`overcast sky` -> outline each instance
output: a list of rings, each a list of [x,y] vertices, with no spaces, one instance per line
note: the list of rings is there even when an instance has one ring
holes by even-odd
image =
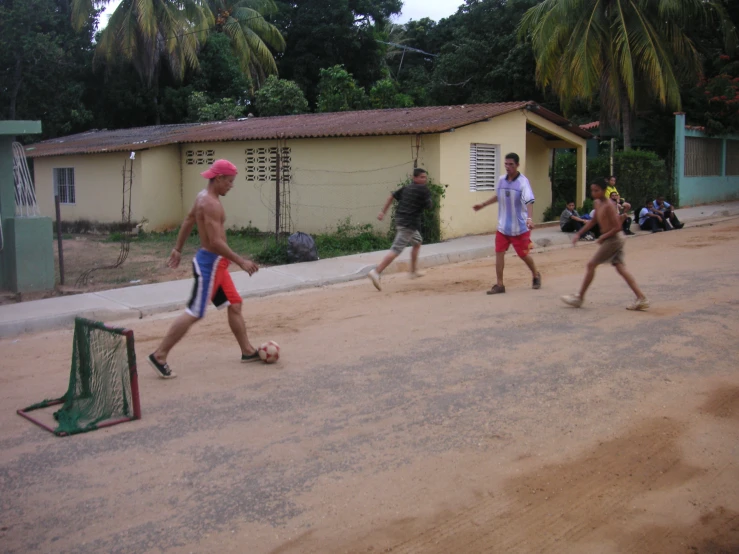
[[[403,0],[403,9],[401,14],[396,21],[400,23],[404,23],[411,19],[417,20],[428,17],[436,21],[449,16],[455,13],[460,5],[464,4],[464,0]]]
[[[428,17],[436,21],[451,15],[456,12],[457,8],[464,3],[463,0],[404,0],[402,14],[394,20],[400,23],[404,23],[411,19],[418,20],[424,17]],[[107,7],[101,17],[100,24],[101,28],[106,26],[109,15],[115,10],[121,0],[113,0]]]

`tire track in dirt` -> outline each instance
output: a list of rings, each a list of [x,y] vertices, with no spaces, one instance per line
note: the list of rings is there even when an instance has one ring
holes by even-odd
[[[407,542],[386,550],[395,554],[458,552],[557,552],[565,544],[586,541],[592,533],[613,519],[626,515],[631,501],[645,490],[677,486],[702,474],[704,470],[686,465],[682,461],[677,441],[683,432],[683,426],[673,420],[660,419],[646,422],[616,439],[602,443],[581,458],[565,464],[545,467],[535,473],[511,480],[505,490],[504,498],[510,499],[502,506],[499,499],[491,498]]]
[[[688,430],[687,424],[665,417],[643,421],[616,438],[603,442],[576,459],[562,464],[550,465],[509,480],[501,495],[486,494],[481,502],[455,514],[442,514],[427,530],[384,550],[396,554],[411,554],[499,552],[514,553],[591,551],[586,545],[613,545],[615,552],[667,552],[719,554],[739,552],[739,513],[723,506],[703,509],[700,518],[692,524],[674,527],[641,523],[644,510],[636,507],[646,495],[677,490],[692,482],[716,479],[722,474],[730,480],[736,469],[732,462],[710,470],[685,463],[680,445]],[[714,390],[698,411],[700,416],[723,419],[739,419],[739,387],[727,386]],[[379,534],[395,536],[404,528],[417,530],[421,522],[396,521]],[[340,552],[372,552],[375,548],[362,541],[362,547],[341,548]]]

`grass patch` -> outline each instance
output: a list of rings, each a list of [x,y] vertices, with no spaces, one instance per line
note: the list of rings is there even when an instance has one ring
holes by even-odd
[[[392,243],[392,238],[384,233],[378,233],[371,224],[354,224],[349,217],[339,223],[334,232],[313,235],[320,259],[388,249]],[[226,231],[228,244],[234,252],[251,258],[261,264],[272,265],[288,264],[287,250],[288,246],[288,237],[281,237],[277,241],[272,234],[264,233],[253,227],[249,226],[239,229],[230,229]],[[141,233],[131,236],[131,244],[140,246],[145,250],[153,250],[165,253],[175,246],[179,230],[157,233]],[[186,240],[183,250],[184,256],[196,250],[200,244],[196,228]],[[124,240],[125,234],[118,232],[112,232],[104,240],[111,243],[116,243]]]
[[[320,258],[328,258],[375,251],[389,249],[392,244],[392,239],[386,234],[380,234],[376,232],[371,224],[352,224],[348,217],[347,219],[339,223],[335,232],[328,234],[319,234],[314,237]]]
[[[323,233],[313,236],[319,256],[322,259],[389,249],[393,240],[386,234],[377,233],[371,224],[353,224],[348,217],[339,223],[334,233]],[[259,263],[266,264],[288,264],[288,244],[287,237],[282,237],[277,241],[273,238],[267,239],[262,248],[253,258]]]

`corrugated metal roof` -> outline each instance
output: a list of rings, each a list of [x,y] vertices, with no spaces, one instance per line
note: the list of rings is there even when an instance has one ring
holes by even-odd
[[[156,126],[119,130],[96,130],[37,143],[26,147],[28,157],[37,157],[139,150],[170,144],[283,139],[428,134],[444,132],[518,110],[527,109],[583,138],[591,138],[590,134],[562,117],[532,102],[503,103],[342,112],[272,117],[251,117],[238,120],[190,124]]]

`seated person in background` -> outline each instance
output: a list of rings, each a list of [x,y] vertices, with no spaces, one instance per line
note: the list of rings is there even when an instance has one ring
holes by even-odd
[[[575,208],[575,202],[568,202],[565,209],[560,216],[560,227],[562,232],[578,232],[585,224],[585,220],[581,218],[576,209]]]
[[[563,232],[579,232],[586,223],[586,219],[580,216],[576,210],[574,202],[568,202],[565,209],[560,216],[560,227]],[[586,233],[582,238],[583,240],[590,241],[594,240],[592,233]]]
[[[613,191],[610,196],[610,200],[615,203],[618,211],[619,219],[622,225],[623,232],[627,235],[635,235],[630,229],[633,219],[627,215],[631,208],[630,204],[621,199],[617,191]]]
[[[654,203],[654,208],[656,212],[661,214],[664,220],[669,221],[675,229],[680,229],[684,227],[684,224],[680,222],[675,214],[672,206],[666,202],[663,196],[658,196]]]
[[[647,201],[645,207],[640,210],[639,217],[639,225],[642,230],[648,230],[654,233],[665,230],[671,230],[671,228],[667,222],[659,213],[655,211],[653,201]]]
[[[604,179],[605,183],[604,199],[609,199],[614,192],[618,192],[616,188],[616,177],[611,175],[608,179]]]

